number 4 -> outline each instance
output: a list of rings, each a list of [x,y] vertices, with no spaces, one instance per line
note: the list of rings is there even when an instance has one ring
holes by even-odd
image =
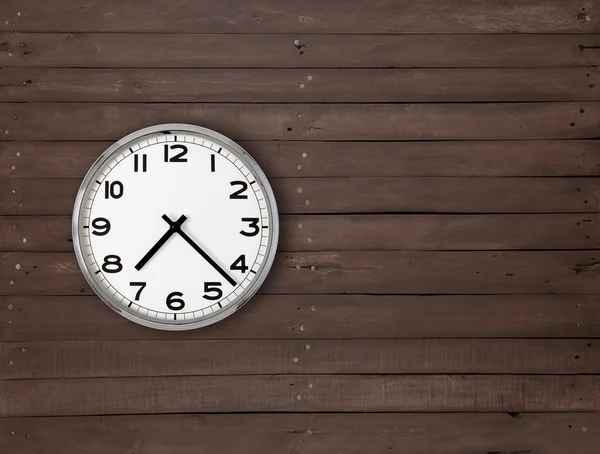
[[[248,270],[248,266],[246,266],[246,259],[245,255],[240,255],[233,263],[230,267],[231,270],[238,270],[244,273]]]

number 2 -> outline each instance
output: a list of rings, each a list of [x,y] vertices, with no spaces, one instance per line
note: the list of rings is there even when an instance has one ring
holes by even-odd
[[[241,186],[241,188],[230,195],[230,199],[248,199],[247,195],[243,194],[243,192],[247,190],[248,186],[244,181],[233,181],[229,183],[232,186]]]

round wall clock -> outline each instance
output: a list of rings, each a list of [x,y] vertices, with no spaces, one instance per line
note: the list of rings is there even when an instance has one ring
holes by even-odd
[[[224,136],[208,129],[186,124],[164,124],[143,129],[126,136],[107,149],[92,166],[83,181],[75,202],[72,225],[74,246],[78,262],[88,283],[103,301],[126,318],[149,327],[168,330],[187,330],[212,324],[232,314],[250,299],[264,281],[274,260],[278,238],[278,211],[270,184],[257,163],[238,145]]]

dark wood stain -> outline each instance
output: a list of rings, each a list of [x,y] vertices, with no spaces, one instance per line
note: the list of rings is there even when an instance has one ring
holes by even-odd
[[[0,296],[0,321],[3,327],[0,340],[9,342],[91,340],[132,340],[231,339],[318,339],[475,338],[589,338],[585,347],[593,348],[600,324],[600,298],[596,295],[412,295],[258,295],[237,314],[218,324],[205,329],[181,333],[171,333],[143,328],[117,316],[96,297],[78,294],[78,296]],[[48,323],[47,313],[52,313],[52,323]]]
[[[55,445],[63,454],[232,452],[310,454],[351,453],[597,454],[600,401],[600,229],[600,150],[600,17],[592,0],[546,0],[487,2],[476,0],[366,1],[218,0],[146,1],[143,8],[115,0],[93,1],[4,0],[0,7],[0,445],[8,452],[38,454]],[[76,191],[89,166],[113,141],[138,128],[162,122],[198,123],[232,137],[257,159],[272,182],[281,212],[281,240],[274,270],[256,297],[233,317],[205,329],[180,333],[148,330],[112,313],[88,288],[72,253],[71,212]]]
[[[163,454],[165,445],[181,454],[196,454],[199,448],[213,449],[217,452],[298,452],[328,454],[332,446],[342,452],[366,452],[380,454],[398,451],[405,447],[415,454],[470,452],[483,454],[533,451],[548,454],[563,454],[566,450],[584,454],[596,454],[596,447],[588,440],[599,435],[600,415],[591,413],[546,414],[542,413],[522,414],[517,422],[506,413],[488,414],[482,413],[444,414],[440,413],[354,414],[298,414],[160,415],[63,417],[0,418],[0,440],[9,452],[44,452],[47,446],[54,446],[69,440],[61,450],[65,454],[96,454],[130,452],[143,441],[144,452],[150,454]]]

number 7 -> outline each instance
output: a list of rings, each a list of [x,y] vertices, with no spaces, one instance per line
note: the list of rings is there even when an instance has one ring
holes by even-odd
[[[130,286],[140,286],[140,288],[136,293],[135,297],[135,301],[139,301],[140,296],[144,288],[146,287],[147,283],[145,282],[130,282]]]

